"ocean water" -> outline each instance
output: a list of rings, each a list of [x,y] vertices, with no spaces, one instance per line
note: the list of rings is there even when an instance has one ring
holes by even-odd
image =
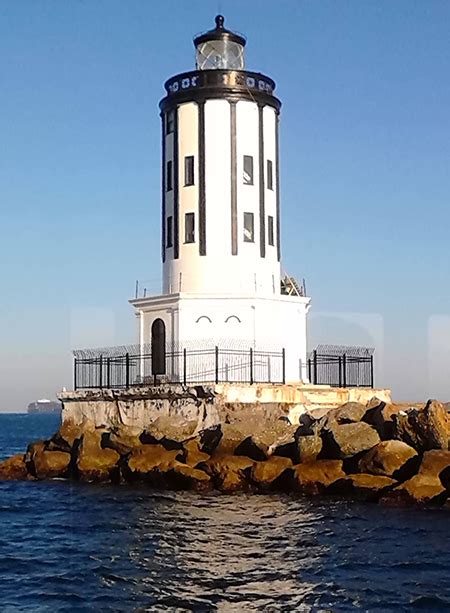
[[[49,482],[0,482],[0,611],[83,611],[220,611],[224,612],[283,611],[450,611],[450,512],[386,509],[370,504],[359,504],[285,496],[258,496],[157,492],[133,486],[90,485],[57,481]],[[0,457],[24,450],[28,442],[50,435],[58,426],[57,416],[0,415]]]

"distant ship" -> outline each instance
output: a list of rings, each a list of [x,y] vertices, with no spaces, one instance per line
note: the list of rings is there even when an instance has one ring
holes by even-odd
[[[62,404],[58,401],[53,401],[46,399],[41,399],[30,403],[27,408],[27,414],[53,413],[61,413],[62,409]]]

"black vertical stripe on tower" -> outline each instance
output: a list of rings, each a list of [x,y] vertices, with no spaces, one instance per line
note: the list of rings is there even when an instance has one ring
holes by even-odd
[[[199,230],[199,254],[202,256],[206,255],[206,206],[205,183],[205,105],[204,101],[198,102],[198,153],[199,175],[198,200]]]
[[[282,260],[281,259],[281,252],[280,229],[280,191],[279,180],[280,174],[279,170],[280,166],[279,161],[279,115],[280,114],[276,113],[276,133],[275,137],[276,155],[275,173],[276,189],[276,234],[277,256],[278,261]]]
[[[165,113],[161,113],[162,125],[162,206],[161,235],[161,252],[162,262],[164,263],[166,259],[166,190],[166,159],[165,144],[166,138],[165,131]]]
[[[264,177],[264,136],[263,129],[264,125],[263,116],[263,111],[264,107],[262,105],[258,105],[259,127],[259,193],[260,239],[260,253],[261,257],[265,257],[266,253],[265,234],[265,200]]]
[[[179,177],[179,153],[178,149],[179,145],[179,138],[178,131],[179,127],[178,122],[178,108],[174,108],[173,151],[173,213],[174,219],[173,226],[174,238],[173,242],[174,254],[174,259],[179,259]]]
[[[236,102],[230,102],[230,130],[231,156],[231,249],[232,255],[238,255],[238,243],[237,220],[237,158],[236,113]]]

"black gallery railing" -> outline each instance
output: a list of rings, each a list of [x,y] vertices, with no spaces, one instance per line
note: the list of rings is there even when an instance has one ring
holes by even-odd
[[[325,384],[334,387],[374,387],[374,368],[373,349],[364,347],[350,347],[330,345],[320,345],[309,354],[307,363],[308,373],[308,377],[311,383],[316,384]]]
[[[234,382],[243,383],[285,383],[285,349],[278,352],[263,351],[252,349],[223,349],[216,346],[209,349],[183,349],[165,353],[165,364],[164,373],[154,374],[152,367],[152,353],[126,353],[118,355],[111,354],[105,355],[90,355],[86,357],[74,357],[74,389],[115,389],[163,383],[177,383],[189,384]]]

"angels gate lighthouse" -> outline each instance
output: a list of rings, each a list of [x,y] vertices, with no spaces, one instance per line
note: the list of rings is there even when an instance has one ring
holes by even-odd
[[[212,380],[212,371],[220,380],[237,381],[253,379],[258,372],[261,381],[281,380],[281,374],[276,375],[276,356],[283,356],[283,382],[307,381],[307,314],[310,303],[303,286],[281,271],[279,126],[281,102],[275,95],[275,82],[263,73],[247,71],[245,64],[245,37],[225,28],[223,16],[217,15],[214,28],[194,38],[196,61],[195,70],[173,76],[165,84],[166,95],[160,102],[162,134],[162,184],[161,223],[162,292],[158,295],[138,297],[130,301],[137,315],[141,352],[151,346],[152,374],[183,379],[205,381]],[[245,351],[246,359],[236,360],[236,350]],[[186,359],[194,350],[199,354],[196,359]]]

